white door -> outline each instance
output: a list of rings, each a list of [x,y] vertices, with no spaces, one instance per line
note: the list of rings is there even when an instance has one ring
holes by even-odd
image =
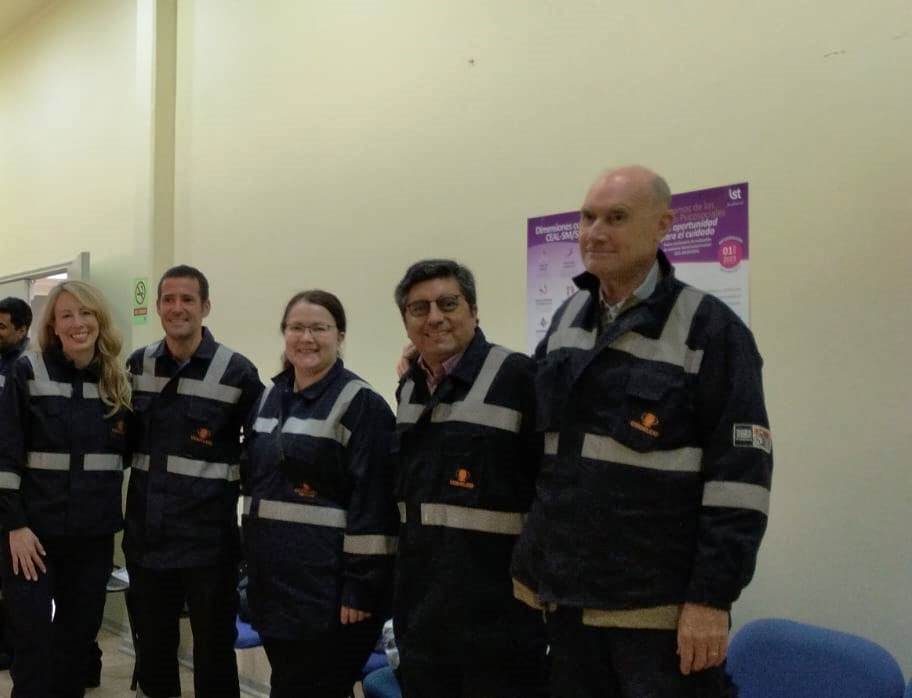
[[[29,282],[26,278],[13,281],[0,283],[0,299],[12,296],[29,302]]]

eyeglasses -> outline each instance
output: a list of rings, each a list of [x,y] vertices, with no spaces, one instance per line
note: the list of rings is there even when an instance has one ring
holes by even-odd
[[[411,317],[418,318],[426,317],[430,311],[431,303],[435,304],[440,312],[445,313],[450,313],[456,310],[459,305],[460,293],[453,295],[444,295],[432,300],[417,300],[406,304],[405,309]]]
[[[315,323],[310,325],[296,324],[286,325],[285,332],[289,334],[301,336],[308,332],[315,338],[321,338],[327,335],[336,325],[325,323]]]

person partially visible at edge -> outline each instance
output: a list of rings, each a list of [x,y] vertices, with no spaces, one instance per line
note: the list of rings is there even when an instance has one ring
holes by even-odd
[[[400,674],[404,696],[411,698],[479,698],[547,695],[547,679],[544,629],[540,614],[513,599],[509,570],[510,556],[532,498],[542,445],[535,431],[534,364],[528,357],[489,342],[479,326],[475,281],[470,270],[455,261],[437,259],[413,263],[395,289],[395,298],[408,336],[417,351],[398,387],[396,497],[399,503],[401,523],[394,591],[394,629],[401,659]]]
[[[731,606],[752,577],[767,519],[772,466],[772,446],[761,381],[761,359],[750,331],[725,303],[676,279],[673,268],[658,247],[672,224],[671,193],[664,179],[640,166],[607,171],[594,182],[581,207],[579,245],[586,271],[574,279],[580,290],[560,306],[535,354],[537,365],[538,428],[544,433],[544,457],[535,500],[515,552],[512,569],[517,597],[546,612],[552,659],[552,695],[556,698],[622,696],[727,696],[735,693],[725,669]]]
[[[235,651],[237,602],[237,572],[240,550],[237,515],[240,472],[240,439],[243,422],[264,389],[254,365],[239,353],[218,342],[203,324],[210,311],[209,282],[199,269],[181,264],[166,271],[159,282],[156,309],[165,332],[164,339],[134,351],[127,362],[133,383],[132,470],[127,495],[124,549],[130,581],[128,601],[137,633],[137,696],[168,698],[181,695],[178,664],[179,618],[186,601],[193,635],[194,688],[197,698],[229,698],[240,695]]]
[[[29,341],[28,334],[32,319],[32,310],[24,300],[13,297],[8,297],[0,300],[0,391],[2,391],[6,381],[6,377],[15,362],[26,349]]]
[[[366,382],[345,367],[340,354],[347,331],[345,311],[337,296],[319,289],[296,293],[286,305],[280,325],[284,340],[283,368],[251,414],[246,431],[246,460],[242,471],[244,544],[249,576],[248,597],[253,626],[259,633],[272,668],[270,698],[346,698],[360,679],[362,669],[377,641],[390,609],[392,570],[397,543],[398,516],[392,489],[390,450],[395,421],[389,406]]]
[[[113,564],[113,534],[122,528],[121,494],[126,451],[130,386],[120,358],[121,339],[113,326],[109,306],[98,289],[82,281],[66,281],[51,290],[39,325],[38,352],[25,352],[11,368],[0,401],[0,522],[5,540],[0,549],[0,574],[11,619],[15,651],[11,674],[16,698],[42,698],[84,695],[89,652],[101,624],[108,578]]]

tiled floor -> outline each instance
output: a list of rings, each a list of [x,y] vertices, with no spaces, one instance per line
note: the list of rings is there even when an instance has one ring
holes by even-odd
[[[122,649],[124,642],[120,636],[103,629],[99,636],[99,642],[103,652],[103,667],[100,687],[88,690],[86,694],[87,698],[124,698],[134,695],[129,689],[133,669],[134,657]],[[192,671],[181,666],[182,697],[186,698],[194,696]],[[0,672],[0,696],[9,697],[12,685],[8,671]]]

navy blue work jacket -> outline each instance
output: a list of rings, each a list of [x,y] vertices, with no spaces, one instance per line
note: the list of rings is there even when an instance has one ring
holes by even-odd
[[[7,377],[16,361],[27,348],[30,339],[26,337],[15,345],[0,353],[0,393],[3,390]]]
[[[203,327],[203,340],[189,361],[180,366],[170,354],[164,340],[133,352],[127,364],[133,380],[132,469],[127,496],[124,550],[129,562],[153,569],[184,568],[238,561],[240,552],[237,516],[240,470],[240,439],[243,422],[263,390],[255,366],[244,356],[215,341],[211,333]]]
[[[121,506],[124,459],[127,448],[127,416],[124,409],[106,417],[111,408],[103,403],[98,393],[99,365],[94,362],[84,369],[77,369],[58,349],[42,353],[28,352],[17,359],[0,398],[0,527],[7,531],[27,526],[39,537],[111,535],[123,526]]]
[[[253,626],[267,638],[297,639],[338,626],[341,605],[381,615],[388,612],[393,561],[397,544],[398,515],[392,493],[390,447],[395,418],[384,399],[339,360],[320,381],[300,391],[293,391],[294,375],[292,368],[278,375],[252,415],[247,430],[245,463],[242,470],[244,547],[249,577],[248,596]]]
[[[404,659],[459,664],[498,659],[505,662],[544,648],[542,617],[513,598],[509,569],[511,553],[532,500],[542,443],[535,431],[534,363],[529,357],[489,343],[479,328],[454,370],[430,394],[424,372],[417,361],[402,379],[398,393],[397,431],[398,443],[396,493],[400,508],[401,523],[394,598],[394,622],[397,642]]]
[[[762,362],[751,333],[732,310],[720,300],[677,280],[663,252],[658,255],[662,278],[649,298],[627,309],[600,332],[599,280],[587,273],[574,279],[581,289],[558,309],[537,351],[538,426],[545,434],[544,459],[530,516],[515,553],[513,571],[517,580],[547,603],[598,610],[640,609],[692,602],[727,609],[753,576],[759,544],[766,527],[772,467],[772,446],[761,381]]]

